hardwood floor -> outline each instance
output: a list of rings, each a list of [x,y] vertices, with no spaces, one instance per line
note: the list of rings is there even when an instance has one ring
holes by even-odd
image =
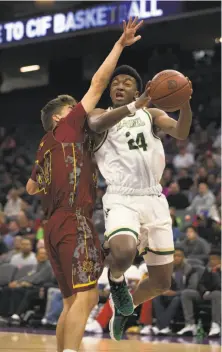
[[[194,344],[191,339],[188,343],[184,340],[177,340],[176,344],[167,339],[149,341],[149,337],[140,340],[138,336],[131,336],[130,339],[121,341],[122,342],[117,343],[107,338],[91,337],[84,337],[81,347],[80,352],[220,352],[221,348],[218,341],[213,342],[210,345]],[[0,352],[56,352],[56,343],[55,336],[38,334],[6,332],[0,332]]]

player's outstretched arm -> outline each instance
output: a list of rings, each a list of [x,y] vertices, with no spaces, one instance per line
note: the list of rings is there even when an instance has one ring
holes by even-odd
[[[149,111],[153,117],[154,123],[159,128],[166,133],[177,139],[184,140],[188,137],[189,134],[192,121],[192,112],[190,104],[190,100],[189,99],[188,101],[183,104],[180,108],[180,112],[178,121],[175,120],[167,115],[166,112],[156,108],[150,108]],[[192,94],[193,92],[192,88],[192,84],[189,80],[190,86],[190,99],[191,99]],[[149,91],[149,87],[148,85],[148,89]]]
[[[101,109],[97,109],[93,110],[90,114],[89,113],[87,118],[90,129],[99,134],[109,129],[113,126],[131,113],[135,113],[137,110],[142,108],[148,106],[149,102],[150,102],[150,98],[148,94],[148,90],[146,89],[142,95],[135,101],[127,105],[108,111]]]
[[[106,88],[108,84],[114,70],[117,64],[119,58],[123,50],[126,46],[130,46],[142,38],[140,35],[136,36],[136,33],[141,26],[143,21],[138,22],[138,18],[135,18],[133,21],[131,17],[127,25],[125,21],[123,23],[123,33],[119,39],[115,44],[112,50],[98,70],[94,75],[92,79],[90,87],[88,91],[83,98],[81,102],[87,114],[93,110],[100,99],[102,94]]]

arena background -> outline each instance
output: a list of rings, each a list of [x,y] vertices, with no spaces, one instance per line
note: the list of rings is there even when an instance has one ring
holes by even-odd
[[[2,326],[44,324],[53,327],[57,319],[40,322],[46,314],[47,292],[50,287],[56,287],[55,281],[49,284],[48,275],[36,283],[31,283],[34,295],[27,306],[21,308],[18,303],[4,295],[4,290],[15,278],[16,272],[8,274],[13,256],[21,251],[21,238],[25,237],[31,240],[33,253],[44,246],[41,207],[38,197],[29,197],[25,190],[25,185],[30,175],[39,141],[44,132],[40,120],[40,111],[47,101],[59,94],[71,94],[79,101],[90,85],[90,79],[109,51],[120,34],[122,20],[137,15],[145,20],[141,32],[142,40],[132,47],[125,49],[118,63],[131,65],[142,75],[144,84],[161,70],[171,68],[178,70],[191,79],[194,92],[191,102],[193,113],[193,121],[190,135],[187,141],[178,141],[161,134],[166,153],[167,165],[161,182],[171,210],[175,245],[184,251],[188,261],[195,267],[191,259],[200,259],[199,267],[207,266],[210,250],[220,259],[221,234],[221,83],[221,3],[217,1],[174,1],[142,0],[112,2],[93,1],[57,2],[52,1],[18,2],[0,2],[0,210],[0,313]],[[101,239],[103,238],[104,226],[102,206],[102,198],[106,187],[102,176],[98,174],[97,201],[94,216],[94,220]],[[195,233],[207,243],[207,250],[193,253],[187,236],[187,227],[192,225]],[[211,300],[206,306],[197,312],[205,312],[200,316],[207,332],[210,325]],[[178,331],[184,323],[183,311],[175,319],[173,330]],[[107,297],[107,286],[101,282],[101,305],[105,304]],[[98,107],[107,107],[110,103],[108,92],[105,92]],[[204,184],[205,194],[199,194],[199,183]],[[140,326],[148,324],[137,320],[130,325]],[[139,266],[142,258],[137,258],[135,265]],[[179,114],[173,112],[172,116],[177,119]],[[153,311],[153,322],[157,319]]]

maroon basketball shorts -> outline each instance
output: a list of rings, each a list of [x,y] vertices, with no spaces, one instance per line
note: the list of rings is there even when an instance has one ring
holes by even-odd
[[[103,269],[103,258],[101,250],[101,246],[97,235],[90,220],[81,215],[64,211],[56,211],[51,217],[45,225],[45,236],[45,246],[55,275],[64,298],[69,297],[78,292],[86,291],[91,289],[97,285],[97,281],[101,274]]]

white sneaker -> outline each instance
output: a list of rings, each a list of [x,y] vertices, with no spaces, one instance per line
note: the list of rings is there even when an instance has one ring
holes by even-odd
[[[150,335],[151,333],[151,329],[153,328],[149,325],[145,326],[144,326],[140,332],[141,335]]]
[[[103,333],[103,330],[99,323],[95,320],[89,324],[86,325],[85,331],[91,333],[99,334]]]
[[[170,328],[168,327],[165,328],[159,331],[159,334],[166,335],[170,334],[172,332]]]
[[[43,325],[47,325],[48,322],[46,318],[42,318],[41,323]]]
[[[16,314],[13,314],[11,317],[13,320],[20,321],[20,317]]]
[[[154,326],[152,327],[152,331],[154,335],[158,335],[160,330],[159,329],[158,327]]]
[[[196,325],[194,324],[192,325],[188,324],[190,325],[186,325],[183,329],[178,332],[177,331],[177,335],[181,336],[186,334],[188,335],[192,334],[191,335],[195,336],[196,334]]]
[[[212,322],[211,328],[208,336],[211,337],[215,337],[220,335],[220,325],[214,322]]]

